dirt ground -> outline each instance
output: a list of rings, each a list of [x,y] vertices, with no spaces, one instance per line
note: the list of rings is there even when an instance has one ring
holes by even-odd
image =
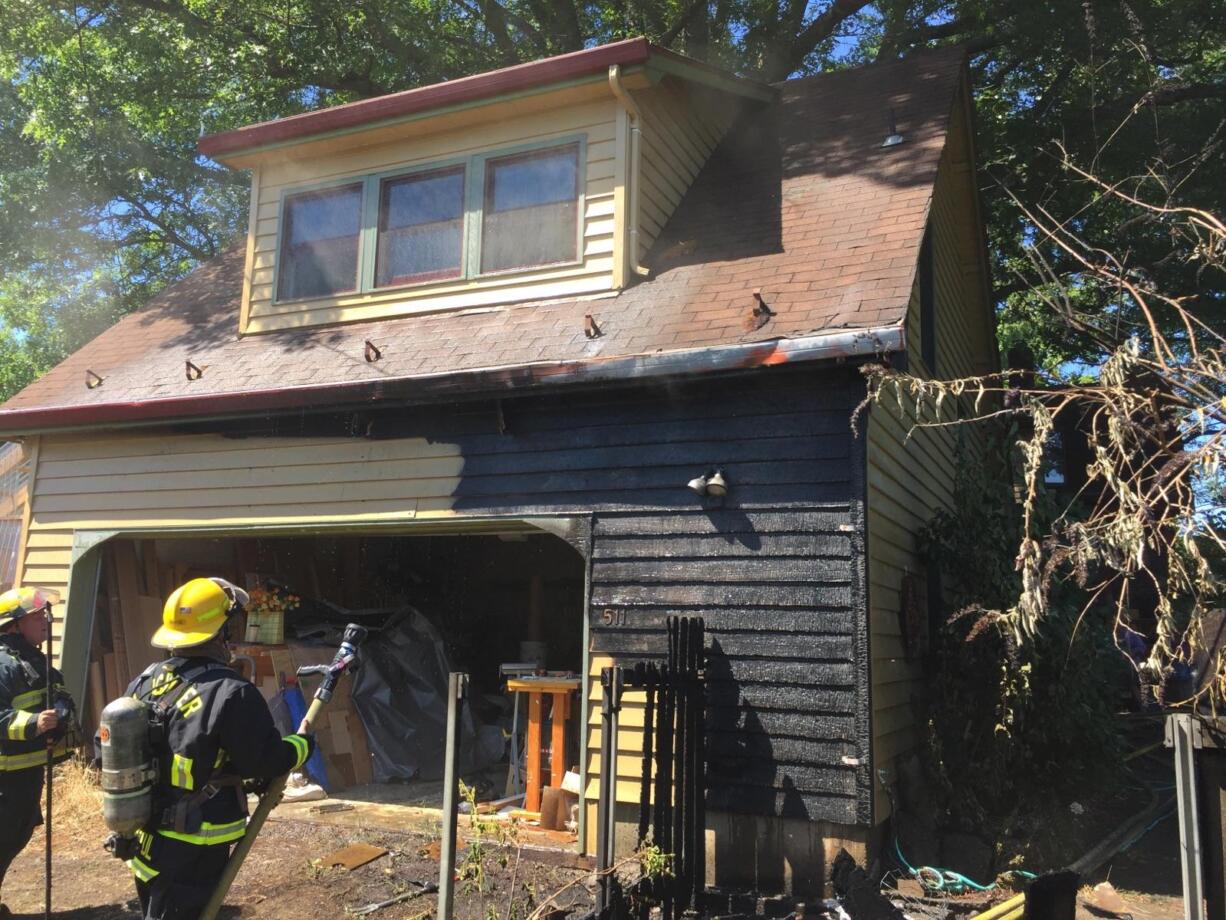
[[[438,881],[438,846],[428,835],[319,825],[278,819],[266,825],[226,902],[222,920],[303,920],[304,916],[321,919],[347,916],[347,910],[388,899],[414,888],[414,884]],[[131,920],[136,917],[134,884],[126,867],[101,849],[103,832],[79,827],[55,845],[53,915],[61,920]],[[461,920],[523,920],[542,899],[586,875],[582,870],[544,865],[521,857],[517,864],[515,847],[489,846],[481,862],[483,877],[477,878],[476,863],[461,853],[458,862],[470,877],[456,883],[457,917]],[[43,846],[40,832],[9,870],[2,897],[18,919],[29,920],[43,917]],[[386,848],[390,853],[352,871],[318,866],[314,862],[344,846],[359,842]],[[404,920],[434,913],[437,895],[427,894],[372,914],[376,920]],[[589,892],[580,881],[558,899],[558,907],[567,912],[585,912],[593,903]],[[507,897],[512,891],[515,896],[512,910]]]
[[[351,811],[306,819],[308,805],[284,805],[261,835],[228,898],[223,920],[302,920],[304,913],[319,920],[346,916],[352,909],[387,899],[438,878],[437,812],[368,804]],[[593,904],[584,882],[588,870],[574,867],[574,857],[561,850],[541,855],[540,843],[557,844],[544,836],[555,832],[522,829],[510,840],[487,827],[481,836],[483,854],[463,846],[457,863],[463,877],[456,885],[457,917],[461,920],[525,920],[534,907],[556,891],[570,885],[556,903],[564,916],[585,913]],[[106,834],[99,815],[96,792],[80,772],[57,779],[53,914],[61,920],[133,920],[135,890],[128,870],[101,848]],[[1089,884],[1110,880],[1135,920],[1182,920],[1177,820],[1166,815],[1087,880]],[[40,831],[9,870],[2,899],[20,920],[43,917],[43,839]],[[370,843],[390,852],[352,871],[320,865],[321,858],[351,843]],[[375,920],[419,920],[435,911],[436,895],[427,894],[374,913]],[[1129,814],[1107,808],[1114,814],[1099,814],[1103,828],[1116,826]],[[468,817],[461,817],[461,837],[474,837]],[[1101,916],[1081,907],[1079,920]],[[1091,837],[1102,838],[1096,821]],[[565,864],[551,865],[537,861],[544,858]]]

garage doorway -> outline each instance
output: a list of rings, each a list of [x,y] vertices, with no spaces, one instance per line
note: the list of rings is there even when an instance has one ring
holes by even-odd
[[[403,805],[430,810],[441,806],[446,670],[463,670],[471,675],[471,723],[464,732],[463,777],[481,802],[505,799],[523,788],[526,705],[506,693],[507,666],[580,679],[585,669],[585,559],[569,542],[543,529],[519,525],[491,532],[359,533],[259,536],[166,535],[112,538],[101,545],[84,711],[95,721],[105,702],[121,694],[131,679],[163,654],[148,644],[168,593],[192,577],[222,576],[249,590],[257,600],[247,620],[231,625],[231,645],[238,661],[283,721],[295,667],[328,661],[346,622],[357,622],[370,630],[361,673],[336,696],[318,733],[323,760],[314,767],[330,801]],[[583,705],[569,707],[565,769],[582,763]],[[308,701],[315,685],[308,677],[302,688]]]

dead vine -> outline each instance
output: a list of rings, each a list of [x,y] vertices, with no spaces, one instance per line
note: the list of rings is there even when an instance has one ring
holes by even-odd
[[[1147,682],[1159,685],[1175,666],[1210,648],[1205,617],[1221,603],[1226,542],[1223,533],[1223,461],[1226,450],[1226,339],[1197,313],[1205,306],[1195,295],[1158,291],[1144,273],[1130,268],[1126,260],[1082,242],[1070,223],[1013,202],[1035,230],[1032,289],[1069,329],[1098,343],[1104,357],[1093,373],[1079,377],[1043,375],[1026,368],[949,380],[926,379],[880,366],[867,367],[868,394],[852,422],[859,427],[865,408],[878,405],[905,418],[911,436],[922,428],[972,426],[1007,420],[1018,424],[1016,496],[1025,525],[1015,561],[1022,586],[1012,606],[979,611],[978,629],[993,623],[1008,630],[1017,643],[1033,638],[1043,623],[1054,583],[1071,578],[1085,593],[1082,621],[1107,628]],[[1203,270],[1226,271],[1226,224],[1217,216],[1196,208],[1155,204],[1079,168],[1065,158],[1068,170],[1100,192],[1160,223],[1180,244],[1179,255]],[[1041,528],[1035,518],[1055,434],[1072,432],[1085,441],[1088,463],[1075,472],[1079,487],[1051,523]],[[1077,266],[1081,283],[1098,285],[1119,308],[1110,314],[1081,312],[1041,255],[1040,248],[1058,251]],[[1220,655],[1206,665],[1207,677],[1195,695],[1214,706],[1226,699],[1226,663]],[[1121,336],[1121,315],[1137,317]],[[1144,652],[1137,653],[1136,636],[1144,636]]]

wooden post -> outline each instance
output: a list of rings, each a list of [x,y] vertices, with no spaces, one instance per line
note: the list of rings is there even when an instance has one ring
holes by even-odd
[[[553,701],[551,715],[551,787],[561,787],[566,773],[566,730],[569,713],[570,691],[562,691],[551,694]]]
[[[538,689],[528,693],[528,724],[526,744],[526,788],[525,810],[532,812],[540,812],[541,789],[543,785],[541,755],[543,703],[543,695]]]

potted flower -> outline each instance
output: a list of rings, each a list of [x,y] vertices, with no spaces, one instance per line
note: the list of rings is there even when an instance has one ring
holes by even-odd
[[[299,608],[301,599],[278,586],[261,586],[253,589],[250,593],[247,614],[245,641],[249,643],[268,644],[284,644],[284,613]]]

